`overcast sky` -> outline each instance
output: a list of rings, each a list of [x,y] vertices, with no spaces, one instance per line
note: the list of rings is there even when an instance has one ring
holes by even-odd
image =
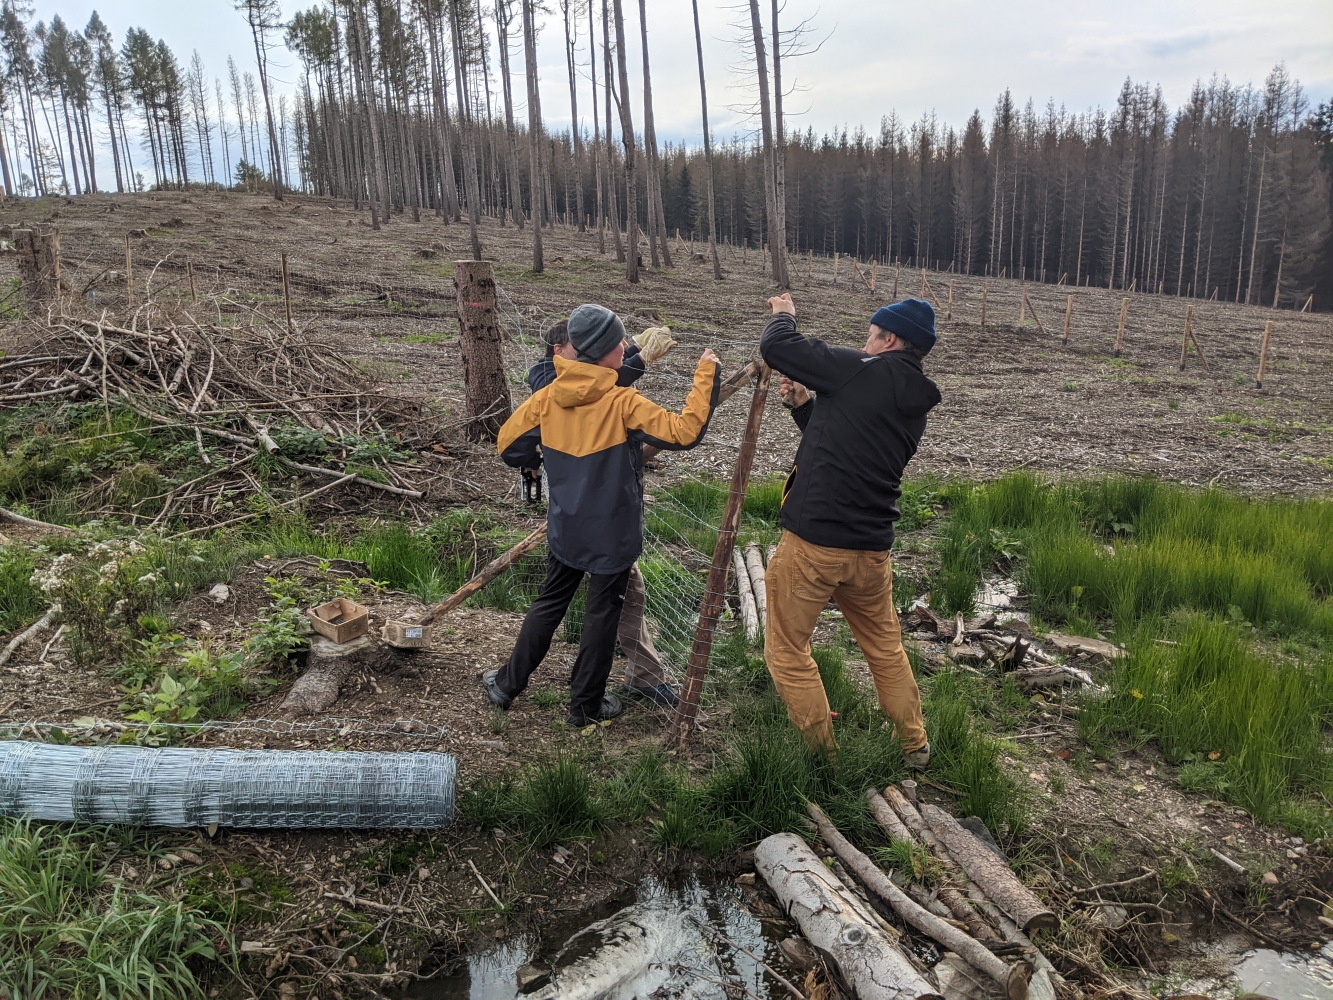
[[[808,19],[811,45],[823,42],[818,51],[784,65],[784,78],[798,88],[786,101],[792,127],[820,133],[847,125],[875,131],[882,116],[895,109],[908,122],[933,111],[942,122],[961,126],[975,107],[988,116],[998,94],[1008,86],[1020,104],[1032,96],[1040,107],[1049,97],[1073,110],[1112,105],[1125,78],[1161,85],[1172,108],[1184,101],[1194,80],[1218,75],[1258,85],[1274,64],[1283,60],[1314,102],[1333,100],[1333,0],[1119,0],[1026,0],[1014,5],[985,0],[935,0],[931,3],[878,0],[786,0],[783,28]],[[197,48],[210,74],[224,77],[229,53],[242,69],[254,69],[254,49],[243,17],[222,0],[36,0],[38,19],[57,13],[81,29],[95,7],[119,40],[129,26],[141,26],[170,45],[183,65]],[[658,139],[697,142],[701,124],[690,0],[647,0]],[[702,0],[700,4],[714,135],[721,140],[752,128],[744,112],[754,65],[743,66],[734,9]],[[539,40],[539,74],[548,128],[564,128],[570,117],[561,23],[553,17]],[[589,129],[586,0],[574,0],[582,9],[579,42],[581,112]],[[637,3],[625,2],[632,80],[640,81]],[[281,49],[270,60],[283,89],[294,89],[300,63]],[[313,4],[282,0],[284,17]]]

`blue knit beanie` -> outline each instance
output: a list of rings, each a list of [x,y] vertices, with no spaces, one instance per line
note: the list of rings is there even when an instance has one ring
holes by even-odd
[[[935,326],[935,311],[926,300],[910,298],[879,308],[870,320],[871,324],[891,333],[924,352],[931,350],[937,341]]]
[[[567,324],[569,340],[576,350],[578,360],[587,363],[595,363],[616,349],[625,337],[625,329],[621,321],[615,313],[603,306],[594,304],[584,304],[573,310]]]

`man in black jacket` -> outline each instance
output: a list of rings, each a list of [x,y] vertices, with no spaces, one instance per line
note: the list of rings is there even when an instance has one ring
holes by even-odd
[[[769,298],[772,315],[759,345],[764,362],[784,377],[782,387],[795,405],[793,416],[804,435],[785,487],[780,521],[785,531],[766,573],[768,608],[765,654],[770,674],[791,718],[813,750],[832,754],[837,751],[826,694],[809,643],[828,598],[833,597],[866,657],[882,710],[894,723],[910,765],[924,767],[930,754],[917,687],[901,641],[901,631],[892,598],[891,550],[902,475],[926,428],[926,415],[941,399],[937,386],[923,374],[921,362],[936,341],[934,311],[928,303],[911,298],[880,309],[873,315],[863,350],[834,346],[798,333],[791,296]]]

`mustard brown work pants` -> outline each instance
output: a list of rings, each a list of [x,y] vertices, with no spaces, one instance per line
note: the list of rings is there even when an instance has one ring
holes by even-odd
[[[811,636],[830,597],[834,598],[865,657],[876,688],[879,705],[893,723],[906,753],[921,748],[927,742],[919,691],[901,641],[901,629],[892,598],[892,569],[889,551],[861,551],[817,546],[786,530],[766,571],[768,620],[765,638],[765,655],[769,672],[793,722],[813,751],[836,753],[829,705],[816,662],[811,655]]]

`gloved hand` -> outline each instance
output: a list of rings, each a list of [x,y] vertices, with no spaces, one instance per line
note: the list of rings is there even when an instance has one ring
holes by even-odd
[[[640,350],[640,354],[646,364],[652,364],[667,354],[677,343],[672,337],[669,327],[664,326],[650,328],[633,338]]]

